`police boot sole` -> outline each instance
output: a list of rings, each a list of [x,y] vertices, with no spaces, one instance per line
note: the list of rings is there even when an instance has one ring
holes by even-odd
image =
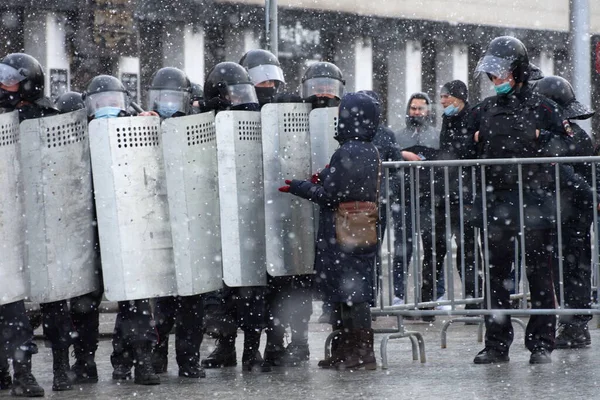
[[[237,362],[235,359],[219,360],[214,360],[204,359],[206,360],[202,360],[201,364],[203,368],[210,369],[215,369],[227,367],[233,367],[237,366]]]
[[[144,385],[159,385],[160,383],[160,378],[157,376],[153,377],[137,377],[133,380],[135,384]]]
[[[43,388],[40,387],[31,389],[23,389],[25,388],[19,386],[15,387],[13,386],[12,390],[11,391],[11,395],[17,397],[44,397],[45,393]]]
[[[116,381],[124,381],[131,380],[132,378],[132,376],[131,372],[124,374],[117,373],[117,375],[114,371],[112,374],[112,379]]]
[[[60,384],[53,384],[52,389],[54,391],[66,391],[73,390],[73,388],[71,384],[62,383]]]

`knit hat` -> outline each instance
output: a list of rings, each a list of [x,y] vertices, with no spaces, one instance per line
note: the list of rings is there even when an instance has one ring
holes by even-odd
[[[446,94],[457,98],[467,103],[468,95],[468,91],[467,87],[464,82],[458,80],[454,80],[444,84],[441,90],[440,94]]]

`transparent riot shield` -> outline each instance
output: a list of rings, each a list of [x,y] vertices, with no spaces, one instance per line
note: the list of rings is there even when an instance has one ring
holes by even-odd
[[[23,175],[26,223],[26,264],[29,268],[30,300],[42,303],[68,299],[97,290],[99,286],[94,247],[96,242],[94,218],[91,168],[86,113],[84,109],[72,113],[23,121],[20,126],[20,151]]]
[[[322,169],[328,164],[334,152],[339,146],[338,142],[333,138],[337,131],[338,115],[338,107],[329,107],[312,110],[309,115],[309,122],[312,170],[315,171]]]
[[[2,254],[0,258],[0,305],[11,303],[25,298],[28,290],[26,281],[24,263],[25,259],[24,250],[25,221],[24,217],[22,177],[20,163],[20,156],[18,147],[19,135],[19,125],[18,112],[0,114],[0,247]]]
[[[172,233],[177,286],[177,294],[184,296],[205,293],[220,289],[223,285],[222,274],[219,200],[217,161],[217,149],[214,112],[210,112],[196,115],[166,119],[162,124],[162,144],[166,176],[170,219]]]
[[[164,165],[160,145],[160,121],[158,117],[124,117],[94,120],[89,125],[93,178],[105,293],[108,299],[114,301],[129,300],[176,295],[176,284]]]
[[[224,111],[216,115],[216,128],[218,160],[219,193],[221,216],[221,228],[223,263],[223,279],[227,285],[233,287],[266,285],[266,272],[264,208],[264,196],[260,112]]]
[[[282,186],[285,179],[307,179],[312,176],[309,125],[309,114],[311,106],[307,104],[266,104],[261,111],[263,157],[265,192],[265,213],[267,272],[273,276],[312,274],[314,267],[314,209],[312,204],[306,200],[279,192],[278,187]]]

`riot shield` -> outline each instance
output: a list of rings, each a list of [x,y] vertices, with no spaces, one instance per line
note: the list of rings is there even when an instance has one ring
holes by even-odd
[[[85,109],[66,114],[28,120],[21,123],[20,151],[23,175],[26,222],[26,263],[28,267],[30,290],[29,296],[32,301],[44,303],[68,299],[97,290],[99,286],[94,248],[96,241],[93,206],[92,180],[87,125],[87,117]]]
[[[308,118],[311,106],[307,104],[266,104],[261,111],[263,158],[265,190],[265,212],[267,272],[273,276],[312,274],[314,267],[314,209],[312,203],[294,196],[286,195],[277,191],[286,179],[308,179],[311,175],[311,156]]]
[[[334,152],[339,146],[338,142],[333,138],[337,131],[338,115],[338,107],[329,107],[312,110],[309,115],[309,122],[312,170],[315,171],[322,169],[328,164]]]
[[[18,111],[0,115],[0,247],[2,254],[0,258],[0,305],[8,304],[25,298],[28,292],[26,281],[24,264],[25,258],[24,238],[25,228],[23,191],[19,149],[18,150],[19,134],[19,124]]]
[[[164,167],[160,145],[160,121],[158,117],[124,117],[94,120],[89,124],[91,158],[105,293],[107,299],[114,301],[131,300],[176,295],[176,284]]]
[[[313,172],[323,169],[329,162],[334,152],[339,146],[338,142],[334,139],[337,129],[339,107],[329,107],[312,110],[309,115],[309,123],[311,150],[311,163]],[[315,232],[318,232],[319,207],[314,204],[314,226]]]
[[[177,286],[177,294],[184,296],[205,293],[220,289],[223,285],[222,274],[219,199],[216,138],[214,113],[210,112],[196,115],[166,119],[162,124],[162,144],[167,185],[168,200],[172,234]]]
[[[221,228],[223,263],[223,279],[227,285],[233,287],[266,285],[266,272],[264,208],[264,196],[260,113],[244,111],[222,111],[216,115],[216,128],[218,160],[219,194],[221,217]]]

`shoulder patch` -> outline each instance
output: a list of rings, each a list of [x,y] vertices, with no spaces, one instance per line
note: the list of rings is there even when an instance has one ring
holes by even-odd
[[[573,129],[568,120],[563,120],[562,122],[563,128],[564,126],[565,131],[569,137],[573,137],[574,136],[574,132]]]

